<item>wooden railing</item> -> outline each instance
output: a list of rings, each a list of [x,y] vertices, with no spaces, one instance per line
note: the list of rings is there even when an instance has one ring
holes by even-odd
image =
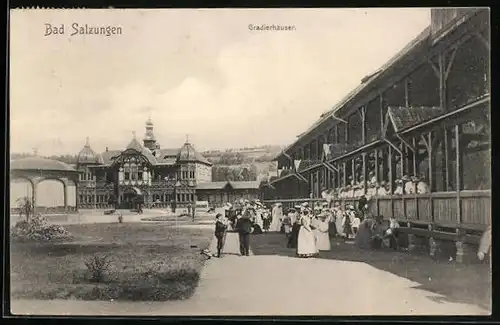
[[[484,228],[491,224],[491,190],[478,190],[476,191],[460,191],[458,197],[457,192],[441,192],[426,194],[403,195],[395,196],[373,197],[369,204],[369,211],[374,215],[381,215],[385,218],[394,217],[399,221],[412,223],[433,224],[444,226],[454,227],[462,225],[475,227],[479,229]],[[311,205],[326,202],[324,199],[317,199],[301,198],[299,199],[264,200],[264,203],[270,205],[276,203],[282,203],[284,208],[289,208],[307,201]],[[348,199],[344,199],[338,200],[343,208],[352,203],[357,209],[357,198]],[[460,208],[460,214],[457,212]]]

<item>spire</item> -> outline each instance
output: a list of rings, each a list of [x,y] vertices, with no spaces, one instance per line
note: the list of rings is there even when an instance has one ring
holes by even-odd
[[[136,131],[132,131],[133,139],[136,139]]]
[[[90,147],[89,138],[87,135],[86,140],[85,147]]]
[[[189,134],[186,134],[186,143],[189,143]]]

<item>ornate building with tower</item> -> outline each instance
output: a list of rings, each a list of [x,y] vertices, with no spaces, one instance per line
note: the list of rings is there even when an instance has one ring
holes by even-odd
[[[224,201],[242,197],[249,198],[258,197],[260,187],[254,182],[238,182],[245,184],[230,185],[225,187],[213,186],[212,179],[212,163],[200,154],[188,140],[179,148],[162,148],[155,137],[153,121],[148,119],[144,138],[141,143],[134,134],[128,145],[123,150],[113,150],[107,149],[99,154],[92,149],[88,137],[84,146],[78,155],[76,169],[81,173],[77,186],[77,196],[78,208],[110,208],[113,201],[121,208],[132,208],[139,197],[146,207],[168,207],[174,204],[178,207],[183,207],[201,200],[205,200],[216,205]]]

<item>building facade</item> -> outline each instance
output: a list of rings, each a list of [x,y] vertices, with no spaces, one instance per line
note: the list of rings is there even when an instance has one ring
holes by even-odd
[[[174,201],[180,207],[197,202],[196,192],[197,184],[211,182],[212,178],[212,163],[196,151],[192,144],[187,141],[179,148],[161,148],[155,136],[153,123],[150,118],[146,123],[146,131],[142,144],[134,134],[129,144],[123,150],[111,150],[107,148],[103,153],[97,153],[91,148],[88,138],[85,145],[78,155],[76,168],[81,174],[78,184],[77,202],[79,208],[109,208],[113,201],[120,208],[132,208],[135,200],[141,196],[145,207],[164,207],[171,206]]]

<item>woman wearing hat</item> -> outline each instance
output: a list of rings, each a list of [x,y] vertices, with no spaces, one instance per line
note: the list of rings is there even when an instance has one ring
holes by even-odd
[[[422,175],[418,180],[417,183],[417,193],[420,194],[424,194],[429,193],[429,188],[426,182],[425,181],[425,176]]]
[[[304,209],[304,211],[300,219],[301,225],[298,235],[297,246],[297,255],[304,258],[316,256],[318,253],[316,246],[316,239],[313,231],[311,228],[311,217],[308,209]]]
[[[381,181],[380,184],[377,189],[377,196],[381,197],[389,195],[386,189],[386,185],[385,181]]]
[[[329,218],[327,209],[324,209],[321,214],[320,214],[316,223],[317,249],[320,251],[330,251],[331,247],[329,232],[330,218]]]
[[[403,181],[401,179],[397,179],[395,182],[396,184],[396,188],[393,194],[396,195],[403,195],[404,192],[403,187]]]
[[[283,217],[282,203],[277,203],[275,207],[273,209],[272,218],[270,227],[270,231],[275,232],[280,232],[281,226],[281,221]]]
[[[341,237],[344,237],[344,231],[343,227],[344,223],[344,214],[341,207],[339,202],[335,202],[334,210],[335,222],[335,226],[337,231],[337,235]]]

